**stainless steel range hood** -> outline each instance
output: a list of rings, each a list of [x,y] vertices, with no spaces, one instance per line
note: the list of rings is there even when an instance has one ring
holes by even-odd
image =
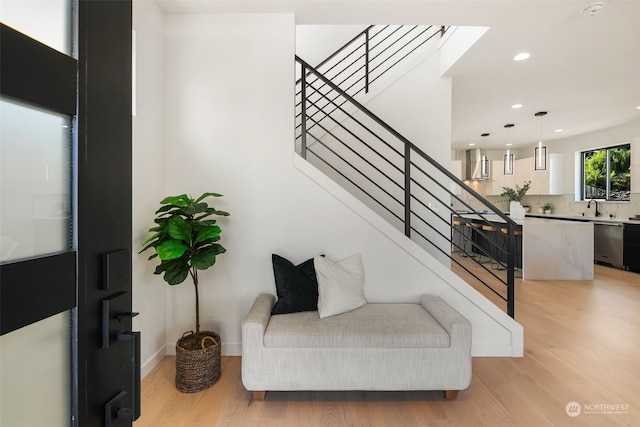
[[[490,163],[485,153],[480,149],[470,149],[466,151],[466,180],[486,180],[490,179]]]

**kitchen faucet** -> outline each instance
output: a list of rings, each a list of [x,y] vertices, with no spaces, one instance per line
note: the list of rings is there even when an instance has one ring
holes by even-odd
[[[595,203],[595,215],[593,216],[597,217],[601,216],[601,215],[598,210],[598,203],[596,200],[592,199],[588,202],[587,207],[587,209],[589,209],[592,201]]]

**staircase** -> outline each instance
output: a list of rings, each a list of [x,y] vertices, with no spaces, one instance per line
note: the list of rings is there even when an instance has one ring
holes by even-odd
[[[445,27],[370,26],[317,67],[313,67],[297,56],[298,78],[296,94],[296,152],[364,203],[439,261],[453,270],[472,286],[490,291],[493,300],[499,303],[510,317],[515,317],[514,286],[516,264],[516,223],[418,147],[357,101],[371,90],[373,83],[396,70],[401,63],[414,55],[434,37],[445,32]],[[496,238],[501,229],[500,239]]]

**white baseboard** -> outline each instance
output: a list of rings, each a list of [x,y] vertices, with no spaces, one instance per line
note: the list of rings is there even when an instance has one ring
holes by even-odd
[[[167,347],[166,346],[160,349],[144,362],[141,367],[141,378],[143,378],[151,372],[160,362],[166,355],[167,351],[166,352]]]
[[[474,345],[472,343],[471,352],[472,357],[523,357],[523,354],[518,354],[517,346],[499,345],[492,346]]]

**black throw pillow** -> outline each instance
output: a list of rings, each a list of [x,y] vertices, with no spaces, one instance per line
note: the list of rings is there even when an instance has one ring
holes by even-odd
[[[318,285],[313,260],[312,258],[296,266],[286,259],[276,254],[272,254],[272,259],[277,295],[278,299],[272,311],[272,315],[308,311],[316,311],[318,299]]]

